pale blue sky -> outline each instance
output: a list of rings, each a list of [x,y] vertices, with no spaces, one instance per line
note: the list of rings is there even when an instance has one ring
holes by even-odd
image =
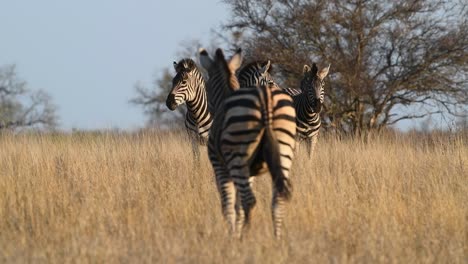
[[[144,126],[145,119],[142,109],[129,104],[128,100],[135,95],[133,86],[138,80],[150,86],[156,74],[166,67],[172,67],[172,61],[181,59],[176,56],[182,42],[197,39],[208,41],[211,30],[225,20],[228,14],[227,7],[218,0],[181,1],[139,0],[135,1],[115,0],[83,0],[77,1],[45,0],[38,1],[14,0],[0,1],[0,65],[16,64],[19,77],[27,81],[30,89],[43,89],[49,93],[58,107],[61,128],[66,129],[74,128],[87,129],[114,128],[132,129]]]
[[[48,92],[57,106],[60,119],[60,128],[67,130],[72,128],[87,129],[117,128],[132,129],[143,127],[146,119],[141,108],[127,103],[135,94],[133,87],[138,80],[150,88],[156,75],[166,67],[172,67],[172,61],[181,59],[177,55],[184,41],[189,42],[195,39],[208,43],[211,36],[211,30],[227,20],[229,13],[226,5],[219,0],[179,1],[145,0],[86,0],[74,1],[52,0],[0,0],[0,65],[16,64],[19,77],[27,81],[30,89],[42,89]],[[420,122],[413,120],[399,123],[397,127],[404,128],[413,127]]]

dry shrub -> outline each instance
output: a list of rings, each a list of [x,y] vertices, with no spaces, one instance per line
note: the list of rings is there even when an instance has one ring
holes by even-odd
[[[181,132],[148,131],[133,134],[119,133],[96,133],[0,135],[0,262],[36,262],[59,263],[71,262],[126,263],[156,262],[165,263],[329,263],[380,263],[420,263],[435,262],[466,263],[467,250],[468,184],[468,151],[466,139],[457,136],[449,137],[442,135],[424,138],[418,136],[393,134],[375,136],[368,140],[344,139],[323,136],[319,141],[318,154],[309,160],[302,145],[298,148],[293,173],[294,192],[285,221],[285,238],[280,241],[273,240],[270,214],[271,180],[268,176],[259,177],[254,185],[259,203],[254,211],[252,228],[242,241],[230,239],[226,233],[212,170],[205,151],[199,164],[194,164],[189,142]]]

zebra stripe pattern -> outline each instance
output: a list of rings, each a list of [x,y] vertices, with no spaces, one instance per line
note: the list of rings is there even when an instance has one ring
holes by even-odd
[[[223,80],[225,82],[211,83],[207,85],[218,85],[212,89],[225,89],[228,93],[215,116],[208,143],[208,154],[216,175],[217,188],[220,193],[223,214],[228,223],[231,234],[240,237],[243,227],[248,227],[252,210],[257,202],[251,188],[250,179],[268,170],[272,176],[273,186],[272,214],[275,236],[280,237],[286,201],[291,197],[291,186],[289,175],[294,153],[296,128],[293,102],[290,96],[272,82],[268,81],[267,74],[269,63],[263,67],[258,86],[239,88],[239,83],[234,74],[238,65],[232,63],[233,58],[227,63],[222,52],[219,48],[213,61],[207,56],[203,59],[209,62],[208,72],[211,79]],[[233,57],[240,56],[240,50]]]
[[[283,90],[291,96],[296,96],[302,93],[302,90],[294,88],[283,88]]]
[[[166,100],[166,106],[172,111],[176,109],[179,105],[186,103],[187,107],[187,110],[185,118],[185,126],[192,143],[192,149],[196,160],[198,160],[200,155],[199,144],[206,144],[212,123],[212,116],[208,109],[208,103],[204,79],[201,73],[192,59],[182,59],[181,61],[173,63],[176,74],[172,81],[173,87]]]
[[[202,48],[199,52],[200,58],[200,62],[203,68],[205,68],[208,72],[209,77],[206,90],[207,90],[208,103],[209,111],[214,114],[219,108],[226,97],[232,90],[230,89],[238,89],[238,84],[237,79],[235,75],[235,71],[239,68],[242,61],[241,56],[233,56],[231,63],[236,64],[235,68],[236,68],[232,74],[229,78],[236,78],[235,88],[232,87],[230,88],[226,86],[229,82],[229,80],[224,80],[225,76],[222,74],[210,74],[210,72],[218,72],[224,70],[229,71],[229,68],[223,69],[213,67],[213,65],[206,50]],[[222,66],[228,67],[228,65],[224,65]]]
[[[297,118],[296,122],[298,135],[299,139],[305,141],[309,158],[316,147],[319,131],[321,124],[320,114],[324,98],[324,79],[328,74],[330,66],[319,71],[315,63],[314,63],[311,69],[308,65],[304,65],[303,74],[303,78],[300,85],[301,90],[289,88],[284,90],[293,97]]]
[[[266,76],[263,76],[268,79],[271,79],[270,70],[271,72],[271,67],[269,67],[267,72],[265,73],[261,73],[262,69],[265,69],[266,65],[270,62],[266,61],[256,61],[249,63],[242,67],[237,76],[238,78],[240,88],[241,87],[254,87],[259,85],[262,74]]]
[[[240,87],[251,87],[255,86],[259,84],[259,79],[260,75],[259,70],[267,64],[267,61],[254,61],[242,67],[237,76]],[[208,104],[211,113],[213,113],[225,98],[226,95],[225,90],[216,88],[216,85],[207,85]],[[200,49],[199,53],[200,53],[202,67],[205,62],[208,63],[204,58],[210,57],[205,49]],[[221,80],[216,79],[220,75],[210,76],[211,83],[219,83]],[[205,68],[210,66],[206,66]],[[270,75],[267,76],[270,77]]]

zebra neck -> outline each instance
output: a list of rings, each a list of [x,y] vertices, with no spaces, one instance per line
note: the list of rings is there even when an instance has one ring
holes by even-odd
[[[193,122],[189,122],[191,123],[199,128],[206,126],[211,123],[212,118],[210,113],[208,110],[208,105],[205,86],[204,81],[195,89],[195,93],[192,100],[186,102],[187,106],[187,118]]]
[[[312,97],[308,96],[308,94],[307,93],[303,93],[307,108],[312,112],[318,113],[321,111],[322,105],[321,100],[315,97],[316,96]]]

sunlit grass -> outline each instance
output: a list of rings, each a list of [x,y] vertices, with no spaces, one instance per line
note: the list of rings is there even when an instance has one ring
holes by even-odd
[[[292,173],[294,189],[285,223],[285,238],[280,241],[274,241],[270,216],[271,180],[265,176],[258,178],[255,183],[258,204],[254,211],[252,228],[242,241],[231,240],[226,233],[211,167],[204,149],[200,165],[193,164],[190,146],[183,133],[144,132],[136,134],[100,133],[0,135],[0,262],[84,262],[113,263],[117,262],[206,263],[344,263],[348,262],[387,263],[467,263],[468,183],[468,142],[460,137],[426,136],[377,136],[367,141],[321,137],[317,155],[308,161],[304,148],[299,148]]]

